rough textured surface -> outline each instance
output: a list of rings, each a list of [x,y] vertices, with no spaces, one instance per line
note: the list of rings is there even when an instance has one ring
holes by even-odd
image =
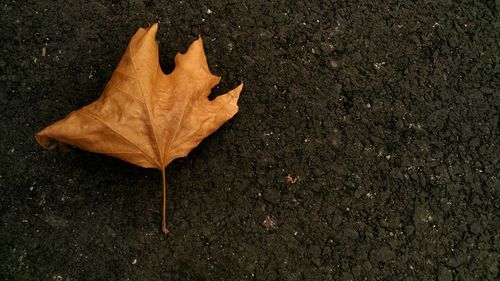
[[[500,255],[499,180],[499,1],[418,1],[306,1],[174,1],[9,1],[1,4],[0,109],[0,280],[442,280],[498,280]],[[159,172],[141,169],[112,158],[76,150],[64,155],[45,151],[35,144],[33,133],[97,98],[100,94],[137,26],[160,21],[158,36],[163,69],[172,70],[174,52],[182,50],[201,33],[204,37],[211,70],[224,78],[214,95],[225,92],[243,81],[245,85],[238,115],[185,158],[173,162],[168,171],[170,235],[164,236],[159,229],[161,193]],[[284,180],[289,173],[299,177],[294,185]]]

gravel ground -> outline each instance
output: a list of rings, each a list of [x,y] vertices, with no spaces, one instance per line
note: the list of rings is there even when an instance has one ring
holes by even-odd
[[[499,143],[500,71],[500,1],[365,1],[268,1],[264,0],[168,1],[151,0],[25,1],[5,0],[1,2],[0,48],[0,280],[481,280],[499,280],[500,242],[500,147]],[[34,133],[99,96],[137,27],[160,23],[158,37],[162,67],[167,72],[173,69],[173,56],[202,34],[211,70],[224,78],[212,95],[226,92],[241,81],[245,83],[237,116],[203,142],[187,158],[179,159],[168,167],[169,195],[168,218],[171,235],[161,233],[161,177],[159,171],[142,169],[115,159],[75,149],[67,154],[44,150],[34,142]]]

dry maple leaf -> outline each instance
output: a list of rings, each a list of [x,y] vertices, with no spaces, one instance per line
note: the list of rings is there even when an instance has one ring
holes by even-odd
[[[149,28],[140,28],[132,38],[126,51],[99,99],[90,104],[72,112],[63,119],[49,126],[36,134],[36,140],[45,148],[54,148],[58,142],[63,148],[66,143],[91,152],[106,154],[145,168],[161,169],[163,185],[162,232],[169,233],[166,224],[166,188],[165,167],[176,158],[185,156],[204,139],[237,113],[238,109],[237,103],[243,84],[209,102],[208,97],[212,88],[219,83],[221,78],[210,73],[204,51],[201,37],[193,42],[185,54],[178,53],[175,58],[175,70],[168,75],[164,74],[159,63],[158,47],[155,38],[158,26],[155,24]]]

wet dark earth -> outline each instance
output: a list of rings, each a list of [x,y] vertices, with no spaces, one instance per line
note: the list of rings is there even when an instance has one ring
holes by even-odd
[[[139,1],[22,1],[6,0],[1,2],[0,47],[0,280],[439,280],[500,280],[500,147],[499,143],[500,71],[499,1],[249,1]],[[169,236],[161,233],[161,176],[158,171],[139,168],[116,159],[75,149],[67,154],[44,150],[34,141],[34,133],[98,97],[137,28],[159,22],[160,60],[165,71],[172,71],[175,52],[184,50],[201,33],[212,72],[224,78],[212,95],[226,92],[243,81],[246,85],[240,99],[240,112],[186,157],[175,161],[167,168]]]

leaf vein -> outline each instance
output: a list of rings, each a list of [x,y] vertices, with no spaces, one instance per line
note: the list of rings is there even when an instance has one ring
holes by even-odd
[[[163,165],[163,159],[158,140],[157,136],[152,120],[151,113],[148,106],[148,103],[145,96],[142,86],[141,81],[137,79],[139,86],[141,94],[144,100],[148,118],[151,129],[153,133],[154,140],[156,144],[156,147],[158,151],[158,156],[160,160],[161,163],[158,168],[163,168],[162,163]],[[134,70],[137,75],[138,72],[136,66],[133,59],[132,50],[132,44],[130,44],[128,48],[129,53],[132,65]],[[155,76],[153,80],[156,80],[156,77],[158,72],[159,62],[157,62],[157,69],[155,73]],[[151,86],[150,92],[153,88]]]
[[[82,111],[76,111],[75,113],[86,115],[100,122],[116,135],[123,139],[133,147],[134,147],[141,153],[151,161],[151,163],[155,163],[158,164],[158,161],[154,160],[152,157],[136,144],[134,143],[123,135],[118,132],[117,130],[97,116],[93,114],[87,110],[86,111],[80,110]]]
[[[139,98],[132,95],[118,88],[118,87],[111,83],[107,83],[112,87],[113,87],[116,91],[125,95],[143,104],[145,104],[145,101],[140,100]]]

